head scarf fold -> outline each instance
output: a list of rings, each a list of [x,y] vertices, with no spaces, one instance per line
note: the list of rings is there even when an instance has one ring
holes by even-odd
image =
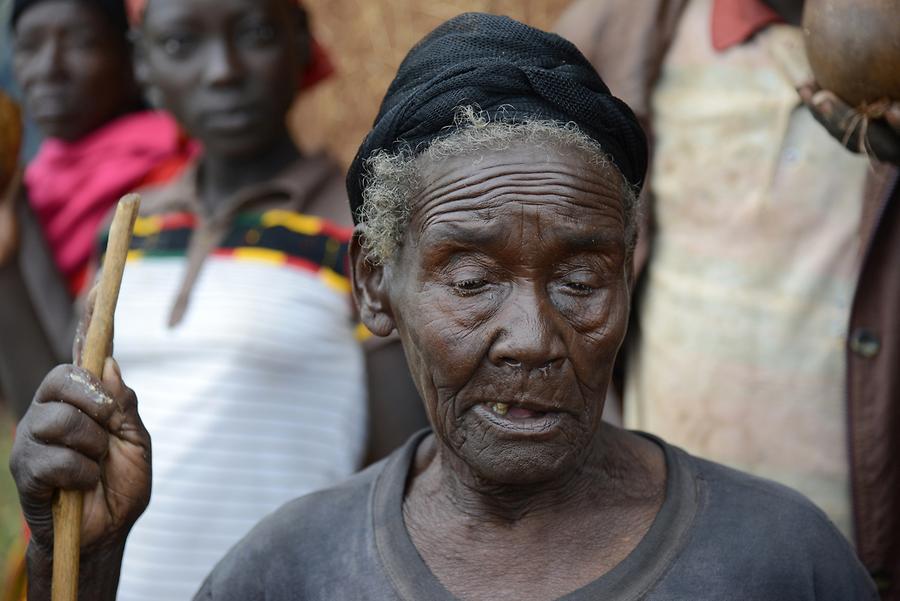
[[[378,150],[394,151],[405,146],[420,147],[447,133],[447,128],[454,124],[455,108],[471,104],[490,114],[501,113],[504,120],[544,119],[575,123],[583,132],[598,142],[610,156],[627,181],[636,186],[641,185],[647,166],[647,144],[645,135],[633,113],[625,103],[614,97],[592,66],[573,44],[556,35],[530,27],[507,17],[478,13],[465,13],[445,22],[416,45],[405,58],[386,94],[372,129],[361,146],[348,172],[347,186],[354,218],[358,220],[364,186],[365,160]]]

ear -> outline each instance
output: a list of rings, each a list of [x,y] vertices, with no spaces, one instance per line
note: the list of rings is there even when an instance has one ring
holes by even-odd
[[[385,264],[373,262],[364,247],[366,225],[360,223],[354,230],[349,249],[351,269],[351,279],[353,296],[363,324],[376,336],[389,336],[396,326],[387,289],[387,277]]]

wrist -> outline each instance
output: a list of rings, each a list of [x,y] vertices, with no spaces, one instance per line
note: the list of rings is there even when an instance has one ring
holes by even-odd
[[[83,549],[79,561],[79,599],[89,599],[99,601],[115,601],[125,543],[123,539],[90,549]],[[36,544],[32,541],[28,546],[26,557],[28,572],[28,601],[48,601],[51,597],[51,589],[53,565],[52,552],[41,545]]]

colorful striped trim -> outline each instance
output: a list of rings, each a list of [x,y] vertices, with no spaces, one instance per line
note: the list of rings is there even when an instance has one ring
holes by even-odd
[[[267,228],[282,227],[291,231],[308,236],[323,235],[334,238],[348,243],[354,229],[341,227],[321,218],[284,210],[270,210],[259,213],[241,213],[234,219],[234,227],[238,229]],[[136,220],[134,232],[135,236],[146,237],[168,230],[187,228],[192,229],[196,227],[197,219],[195,214],[187,212],[174,212],[163,214],[140,217]]]
[[[357,341],[363,342],[369,339],[375,335],[361,322],[357,323],[354,334]]]
[[[271,210],[259,213],[242,213],[236,217],[232,227],[212,255],[243,261],[253,261],[292,267],[318,273],[328,286],[343,293],[350,292],[348,247],[353,228],[342,228],[320,218],[282,210]],[[148,258],[183,257],[186,253],[198,221],[193,213],[179,212],[141,217],[136,220],[129,258],[133,261]],[[101,251],[105,249],[108,233],[104,233],[99,243]]]

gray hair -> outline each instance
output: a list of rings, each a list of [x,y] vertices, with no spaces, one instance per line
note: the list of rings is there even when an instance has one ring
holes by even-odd
[[[502,110],[493,117],[470,106],[457,108],[453,126],[447,127],[448,133],[419,148],[402,148],[396,152],[378,151],[367,159],[361,219],[366,225],[366,234],[363,245],[371,262],[384,263],[393,257],[400,245],[411,215],[412,200],[420,191],[419,171],[422,161],[436,161],[480,151],[502,151],[517,143],[566,152],[576,151],[593,166],[612,169],[621,180],[622,200],[625,217],[626,243],[630,253],[636,242],[639,205],[637,192],[627,181],[598,142],[586,135],[573,123],[537,119],[522,121],[504,120]]]

